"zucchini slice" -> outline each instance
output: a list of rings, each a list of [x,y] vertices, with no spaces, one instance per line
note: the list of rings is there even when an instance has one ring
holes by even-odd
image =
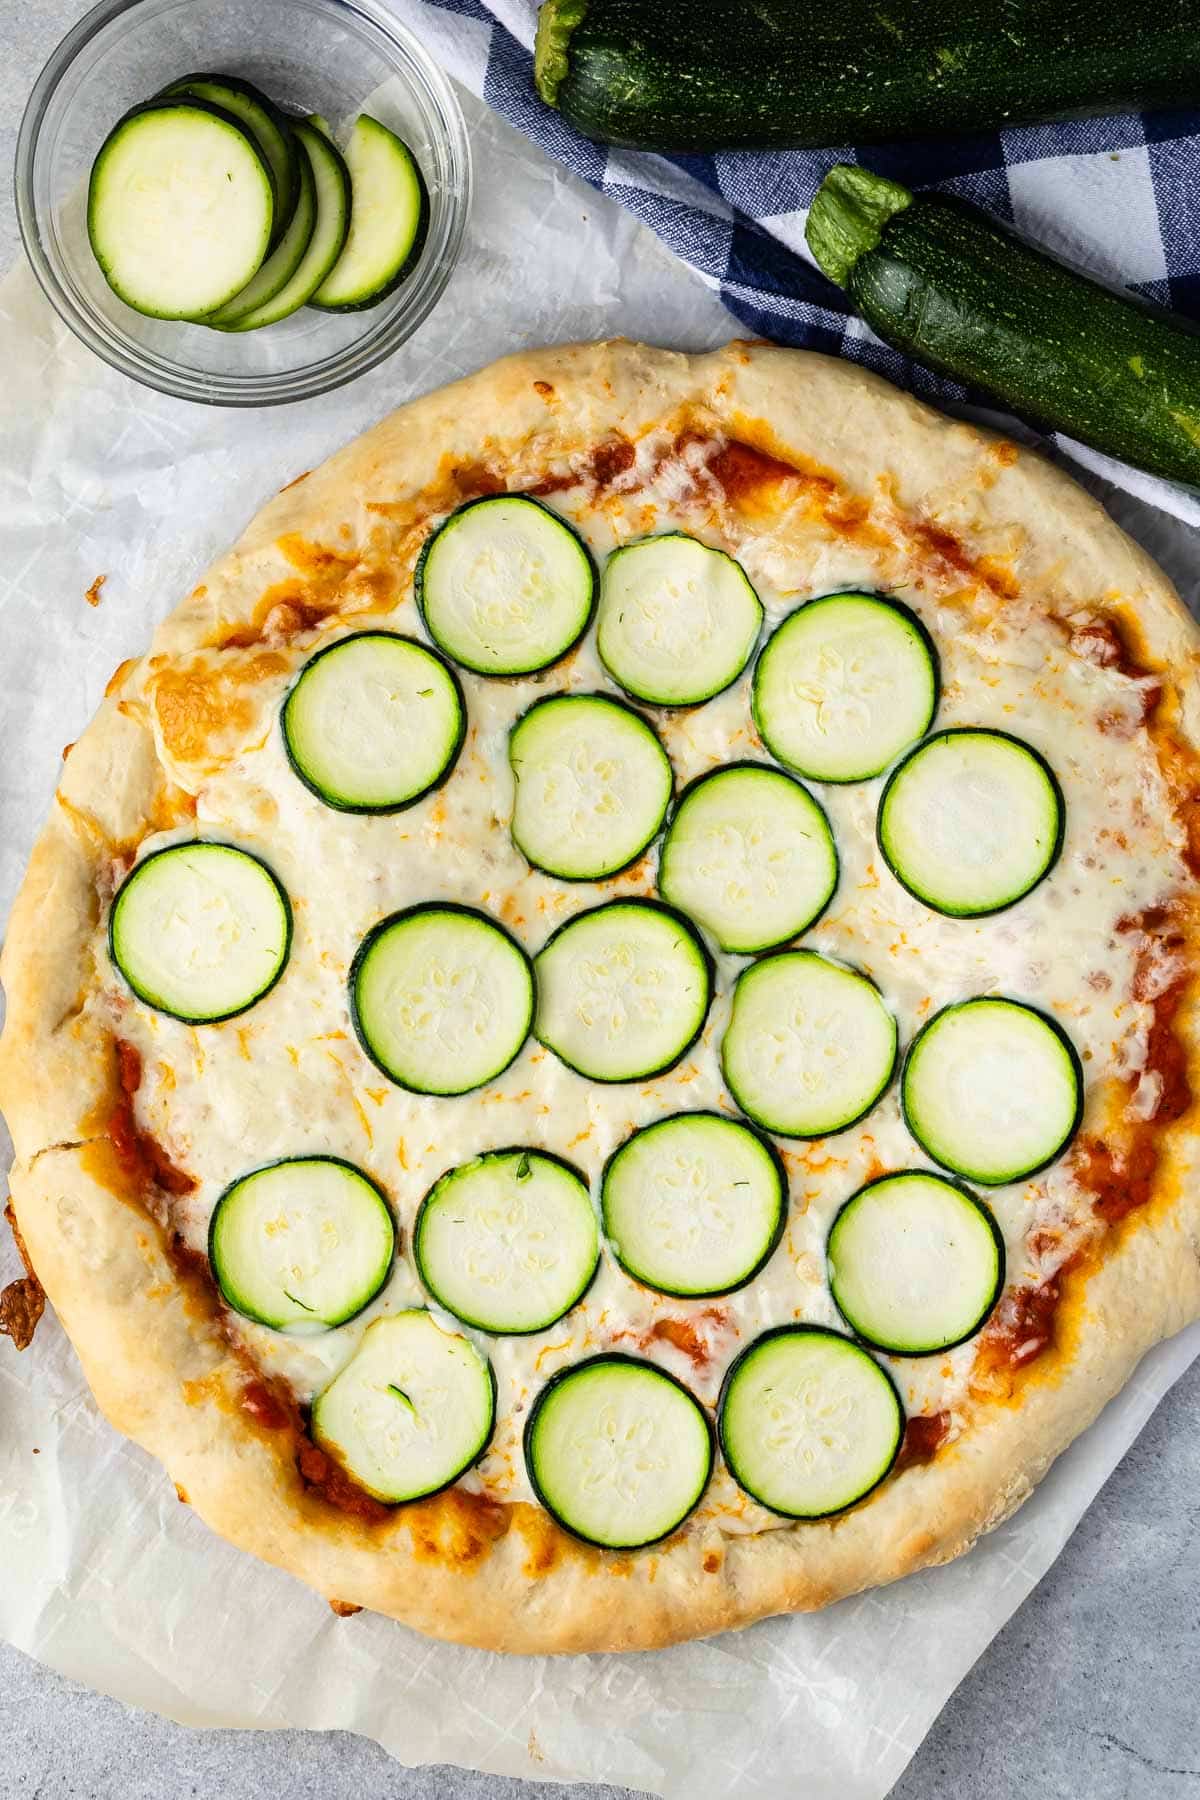
[[[89,241],[106,281],[120,299],[143,315],[165,319],[203,320],[245,288],[269,252],[276,217],[271,173],[254,141],[231,116],[196,99],[154,102],[129,112],[106,137],[91,170],[86,210]]]
[[[450,1485],[484,1455],[494,1430],[496,1387],[491,1364],[465,1336],[444,1330],[424,1309],[410,1309],[372,1322],[353,1357],[316,1399],[312,1412],[313,1438],[371,1495],[388,1504],[419,1500]]]
[[[822,808],[801,784],[785,773],[754,763],[737,763],[699,777],[685,789],[673,813],[661,850],[657,885],[664,899],[697,921],[727,953],[753,954],[788,942],[812,925],[828,905],[838,883],[839,863],[831,828]]]
[[[513,842],[533,866],[567,880],[594,881],[616,874],[637,860],[659,832],[671,801],[674,774],[666,752],[651,726],[629,706],[601,694],[553,695],[536,702],[515,722],[508,744],[516,791],[511,828]]]
[[[835,1134],[858,1122],[874,1107],[892,1080],[897,1059],[898,1023],[874,983],[862,973],[805,948],[776,953],[746,967],[735,982],[731,1014],[720,1051],[724,1078],[737,1105],[757,1125],[780,1136],[807,1139]]]
[[[239,313],[234,323],[221,322],[223,329],[242,331],[256,329],[289,316],[306,303],[339,257],[349,229],[351,197],[349,172],[337,147],[309,121],[293,120],[292,128],[312,180],[315,205],[315,221],[303,255],[289,279],[268,299],[260,299],[252,309]]]
[[[659,1541],[677,1530],[701,1499],[712,1473],[714,1450],[712,1430],[700,1404],[680,1382],[652,1363],[609,1352],[564,1369],[541,1390],[531,1410],[524,1433],[524,1454],[531,1485],[545,1509],[572,1535],[607,1549],[635,1549]]]
[[[158,99],[195,98],[230,115],[256,144],[270,172],[275,201],[275,225],[271,242],[277,242],[286,232],[301,194],[302,159],[286,116],[265,93],[247,81],[229,75],[200,73],[186,76],[164,88]]]
[[[779,1242],[786,1216],[787,1179],[775,1149],[742,1123],[716,1113],[684,1113],[656,1121],[631,1135],[610,1158],[603,1177],[601,1200],[603,1227],[618,1262],[633,1278],[661,1292],[687,1298],[723,1295],[745,1285],[763,1268]]]
[[[263,308],[292,281],[311,243],[317,220],[316,188],[309,159],[306,155],[301,158],[299,194],[290,222],[272,250],[245,288],[205,321],[210,326],[227,329]]]
[[[349,232],[338,260],[308,302],[319,309],[342,312],[364,310],[380,303],[395,290],[415,266],[424,243],[429,222],[429,200],[423,176],[408,146],[382,123],[365,114],[357,118],[344,154],[351,180],[352,201]]]
[[[442,651],[460,665],[484,676],[516,676],[544,670],[562,657],[583,637],[595,604],[596,572],[587,548],[572,527],[538,500],[519,494],[499,494],[468,501],[449,516],[425,542],[414,573],[414,593],[428,632]]]
[[[877,821],[878,844],[887,865],[900,884],[931,909],[952,917],[982,917],[1013,905],[1036,887],[1059,859],[1065,828],[1065,803],[1057,780],[1047,761],[1025,741],[1000,731],[968,727],[943,730],[915,747],[893,770],[883,791]]]
[[[858,782],[880,775],[904,749],[927,734],[936,710],[940,687],[938,657],[929,633],[908,607],[872,594],[849,592],[815,598],[791,614],[769,639],[756,664],[751,705],[756,726],[770,754],[799,776],[832,783]]]
[[[905,1420],[900,1398],[892,1379],[876,1360],[849,1338],[820,1326],[797,1324],[765,1331],[735,1358],[724,1380],[718,1411],[718,1431],[723,1455],[736,1482],[751,1498],[783,1517],[815,1520],[845,1510],[875,1489],[889,1473],[900,1450]]]
[[[533,977],[528,957],[514,939],[487,914],[449,902],[422,903],[389,915],[369,932],[354,957],[349,984],[352,1019],[363,1050],[390,1080],[411,1092],[447,1096],[465,1093],[498,1077],[517,1056],[528,1037],[533,1009]]]
[[[1067,1034],[1056,1021],[1026,1003],[985,996],[947,1006],[927,1022],[908,1048],[901,1080],[901,1099],[905,1122],[916,1141],[936,1162],[969,1180],[993,1187],[1023,1180],[1057,1160],[1077,1130],[1083,1111],[1083,1065]]]
[[[673,531],[622,547],[610,556],[603,570],[597,624],[597,648],[601,661],[621,687],[635,698],[658,707],[702,704],[733,683],[747,664],[763,620],[763,606],[743,569],[731,556],[686,534]]]
[[[491,1152],[448,1171],[431,1188],[420,1206],[413,1234],[413,1255],[422,1281],[438,1304],[468,1325],[493,1334],[520,1335],[545,1330],[575,1306],[592,1281],[599,1259],[599,1230],[588,1187],[574,1168],[554,1155],[519,1147]]]
[[[438,655],[411,639],[384,630],[369,630],[346,636],[318,652],[303,667],[284,704],[281,717],[285,745],[292,768],[303,783],[325,803],[338,810],[357,813],[386,813],[405,809],[449,778],[466,734],[466,709],[458,679]]]
[[[901,1356],[924,1356],[950,1349],[974,1336],[990,1315],[1005,1281],[1005,1243],[992,1213],[961,1184],[917,1170],[878,1177],[860,1189],[839,1210],[827,1241],[828,1274],[833,1299],[852,1332],[876,1348]]]
[[[642,898],[613,901],[575,916],[554,932],[536,958],[537,1008],[533,1034],[577,1073],[606,1084],[649,1079],[670,1069],[700,1035],[712,997],[712,968],[703,944],[688,921],[671,909]]]
[[[209,1231],[209,1259],[221,1293],[231,1307],[244,1316],[277,1330],[306,1326],[337,1327],[363,1310],[383,1287],[391,1267],[396,1240],[392,1216],[382,1192],[365,1172],[339,1158],[324,1155],[286,1158],[233,1181],[217,1201]]]
[[[109,918],[110,957],[136,996],[148,1006],[190,1024],[215,1023],[247,1011],[273,987],[283,972],[291,948],[292,918],[289,900],[276,876],[257,856],[227,844],[194,840],[155,850],[134,866],[117,892]]]

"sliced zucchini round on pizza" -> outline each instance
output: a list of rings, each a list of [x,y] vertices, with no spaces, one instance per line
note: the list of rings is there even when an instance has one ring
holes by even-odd
[[[359,946],[350,973],[351,1016],[363,1050],[391,1081],[411,1092],[442,1096],[462,1094],[497,1078],[518,1055],[528,1036],[533,1012],[533,980],[529,960],[514,939],[487,914],[451,902],[423,903],[393,914],[376,925]]]
[[[1024,1003],[1000,997],[985,996],[947,1006],[926,1023],[908,1048],[901,1080],[901,1099],[905,1120],[916,1141],[936,1162],[969,1180],[991,1186],[1024,1180],[1050,1165],[1062,1154],[1079,1126],[1083,1108],[1083,1073],[1080,1058],[1064,1029],[1048,1015]]]
[[[788,1325],[764,1332],[738,1355],[725,1377],[718,1409],[718,1431],[722,1451],[733,1478],[752,1499],[783,1517],[814,1520],[838,1513],[860,1501],[885,1479],[899,1454],[905,1423],[901,1400],[891,1377],[867,1351],[842,1334],[814,1325]]]
[[[607,1549],[634,1549],[659,1541],[676,1531],[701,1499],[710,1479],[714,1457],[713,1433],[702,1407],[682,1384],[654,1364],[620,1354],[604,1353],[562,1370],[541,1390],[530,1413],[524,1433],[525,1464],[534,1490],[545,1509],[572,1535]]]
[[[288,960],[292,935],[291,907],[280,881],[257,856],[231,845],[203,840],[178,843],[150,853],[131,870],[118,890],[110,913],[108,939],[111,959],[139,1000],[158,1011],[191,1024],[216,1023],[247,1011],[276,984]]]
[[[701,1033],[712,997],[712,967],[701,940],[686,919],[669,908],[644,898],[613,901],[575,916],[556,931],[536,957],[537,1005],[533,1034],[578,1074],[606,1083],[645,1080],[665,1072],[679,1060]]]
[[[601,660],[618,684],[634,698],[657,707],[701,704],[733,684],[751,656],[763,620],[763,605],[743,569],[730,555],[682,532],[669,532],[618,548],[604,565],[597,618],[597,650]]]
[[[305,665],[287,697],[280,716],[289,763],[301,781],[327,805],[348,813],[388,813],[409,807],[449,777],[461,748],[466,730],[466,705],[456,676],[438,655],[411,639],[383,630],[368,630],[345,637],[317,652]]]
[[[379,1187],[362,1170],[339,1158],[323,1155],[290,1157],[254,1171],[231,1184],[216,1203],[209,1229],[209,1260],[223,1297],[232,1308],[246,1317],[277,1330],[301,1327],[335,1327],[354,1317],[374,1299],[388,1278],[396,1242],[391,1212]]]
[[[776,953],[746,967],[735,982],[731,1013],[721,1048],[723,1074],[738,1108],[763,1129],[784,1137],[813,1138],[835,1134],[857,1123],[874,1107],[892,1081],[898,1054],[898,1024],[875,984],[862,973],[806,948]]]
[[[467,502],[450,515],[425,542],[414,573],[414,593],[427,630],[440,649],[458,664],[484,676],[515,677],[546,669],[566,655],[587,629],[594,609],[597,579],[590,553],[577,532],[562,518],[533,497],[517,493],[487,496]]]
[[[633,708],[602,694],[555,694],[535,703],[516,723],[509,738],[509,759],[516,784],[511,831],[515,845],[534,867],[566,880],[595,881],[614,875],[638,860],[660,830],[671,800],[674,774],[667,753],[649,724]]]
[[[1059,783],[1048,763],[1031,745],[1005,732],[974,727],[943,730],[915,747],[890,774],[881,799],[877,822],[878,843],[885,861],[899,883],[932,910],[957,918],[981,917],[1010,907],[1034,889],[1053,867],[1062,849],[1066,811]]]
[[[760,764],[739,762],[701,776],[684,790],[670,820],[659,858],[658,887],[664,899],[693,919],[728,953],[754,954],[790,941],[812,925],[828,905],[838,884],[838,854],[826,815],[807,790],[790,776]]]
[[[413,1231],[413,1254],[422,1282],[439,1305],[466,1324],[493,1334],[528,1334],[546,1329],[574,1307],[593,1280],[599,1257],[599,1230],[589,1191],[579,1172],[555,1155],[520,1147],[491,1152],[448,1171],[435,1183],[422,1202]]]
[[[390,1505],[424,1498],[451,1485],[485,1454],[495,1424],[496,1384],[490,1363],[466,1336],[443,1329],[425,1309],[410,1309],[375,1320],[369,1325],[355,1354],[318,1396],[312,1410],[313,1439],[371,1496]]]
[[[759,656],[754,675],[752,709],[757,729],[771,755],[799,776],[831,783],[857,782],[881,775],[901,752],[928,732],[936,710],[940,687],[938,656],[928,632],[914,613],[894,600],[870,594],[846,591],[811,600],[794,612],[775,630]]]
[[[662,1293],[689,1298],[723,1295],[744,1286],[765,1266],[779,1241],[786,1219],[787,1183],[782,1163],[771,1145],[743,1123],[721,1114],[694,1112],[661,1119],[633,1133],[610,1158],[604,1173],[601,1193],[602,1223],[615,1257],[630,1276]]]
[[[992,1213],[963,1185],[927,1172],[908,1170],[880,1177],[861,1188],[840,1208],[828,1237],[826,1251],[831,1294],[846,1323],[857,1336],[880,1350],[901,1356],[926,1356],[952,1348],[974,1336],[987,1320],[1004,1286],[1006,1261],[1003,1237]]]

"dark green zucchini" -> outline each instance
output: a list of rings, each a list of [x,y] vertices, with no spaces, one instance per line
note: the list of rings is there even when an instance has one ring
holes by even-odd
[[[1200,488],[1200,336],[1169,313],[1099,285],[1023,240],[986,213],[949,195],[911,191],[858,166],[836,165],[825,178],[809,213],[805,236],[822,271],[846,288],[855,306],[879,337],[924,363],[997,396],[1017,413],[1158,475]]]
[[[538,26],[534,76],[541,96],[586,136],[617,145],[676,152],[749,147],[799,148],[987,130],[1034,120],[1180,104],[1200,98],[1200,37],[1193,0],[1164,0],[1144,12],[1078,0],[905,0],[844,0],[836,7],[794,0],[543,0]]]

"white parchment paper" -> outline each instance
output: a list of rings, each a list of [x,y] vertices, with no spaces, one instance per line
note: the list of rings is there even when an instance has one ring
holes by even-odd
[[[341,1621],[306,1589],[212,1538],[156,1466],[103,1423],[50,1313],[23,1358],[0,1341],[0,1632],[34,1658],[125,1701],[201,1725],[339,1727],[369,1734],[405,1763],[450,1762],[531,1778],[603,1780],[695,1800],[750,1794],[765,1800],[882,1800],[963,1673],[1039,1578],[1158,1400],[1200,1348],[1200,1328],[1157,1350],[1098,1424],[1062,1458],[1026,1509],[959,1563],[810,1617],[779,1620],[712,1642],[629,1658],[507,1659],[427,1641],[368,1613]],[[397,404],[522,344],[624,333],[693,349],[733,334],[720,304],[625,213],[566,176],[465,95],[479,182],[466,255],[440,306],[411,343],[375,375],[325,400],[257,415],[201,409],[144,392],[107,370],[67,337],[22,268],[0,285],[0,918],[5,915],[56,778],[61,750],[85,725],[116,662],[145,648],[153,626],[271,493]],[[1200,560],[1180,525],[1121,495],[1121,518],[1194,587]],[[97,575],[108,577],[93,609],[84,594]],[[18,1272],[5,1245],[0,1279]]]

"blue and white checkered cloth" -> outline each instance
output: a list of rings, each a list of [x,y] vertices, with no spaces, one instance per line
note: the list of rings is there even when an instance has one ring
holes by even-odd
[[[538,99],[531,78],[537,0],[391,0],[392,5],[449,72],[576,175],[629,208],[710,285],[749,332],[785,344],[847,355],[935,402],[979,398],[882,344],[847,307],[846,296],[816,269],[804,243],[804,220],[818,186],[832,164],[859,159],[849,144],[819,151],[718,153],[667,157],[599,146],[583,138]],[[867,166],[915,188],[936,187],[975,201],[1064,258],[1106,280],[1200,320],[1200,113],[1194,109],[1048,124],[951,139],[865,146],[860,157]],[[1098,471],[1189,519],[1200,518],[1195,502],[1161,484],[1088,453],[1084,459]]]

